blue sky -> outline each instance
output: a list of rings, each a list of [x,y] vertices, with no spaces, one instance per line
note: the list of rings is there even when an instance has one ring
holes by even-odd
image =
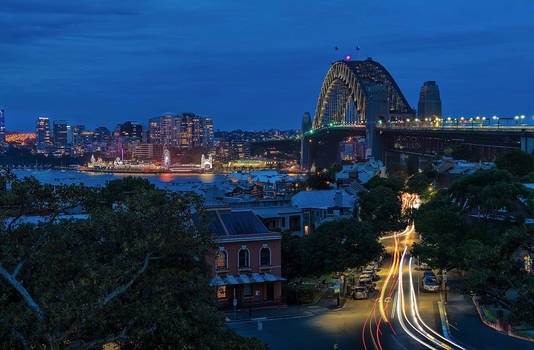
[[[313,113],[321,84],[330,63],[349,54],[356,56],[355,46],[360,46],[360,58],[371,56],[385,66],[396,80],[412,107],[416,107],[420,87],[425,80],[436,80],[440,87],[444,115],[534,115],[534,4],[533,0],[493,1],[424,1],[420,0],[398,1],[343,1],[167,0],[135,1],[131,0],[0,0],[0,108],[6,109],[6,127],[10,130],[32,130],[39,115],[94,127],[102,125],[113,127],[120,121],[133,120],[146,123],[149,118],[165,112],[192,112],[213,117],[216,129],[298,128],[304,111]]]

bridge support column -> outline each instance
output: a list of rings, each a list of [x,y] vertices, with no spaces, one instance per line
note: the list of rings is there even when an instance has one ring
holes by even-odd
[[[371,156],[382,161],[382,144],[380,139],[379,130],[376,129],[376,123],[379,118],[387,121],[390,119],[389,112],[389,105],[386,85],[375,85],[368,87],[368,97],[366,109],[366,130],[367,152],[367,156]]]
[[[533,154],[534,148],[534,137],[531,137],[524,135],[522,136],[521,137],[521,150],[529,154]]]

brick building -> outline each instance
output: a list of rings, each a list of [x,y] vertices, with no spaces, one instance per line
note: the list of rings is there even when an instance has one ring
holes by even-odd
[[[208,212],[209,228],[216,233],[216,250],[213,255],[207,257],[207,262],[211,266],[212,276],[211,285],[215,287],[217,296],[221,307],[232,307],[235,299],[238,307],[258,306],[269,304],[277,304],[282,302],[282,283],[285,279],[281,277],[281,234],[270,232],[252,211],[232,211],[228,209],[215,209]]]

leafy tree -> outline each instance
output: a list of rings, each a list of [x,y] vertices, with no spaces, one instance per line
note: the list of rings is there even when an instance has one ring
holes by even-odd
[[[417,212],[415,220],[416,229],[422,236],[422,241],[413,245],[412,252],[426,261],[434,268],[451,270],[457,268],[466,272],[461,284],[462,291],[477,294],[484,303],[492,303],[515,311],[513,321],[525,320],[530,322],[534,321],[534,277],[522,269],[522,256],[527,255],[533,256],[534,236],[524,223],[524,216],[533,214],[529,204],[532,203],[532,193],[523,186],[505,170],[489,169],[459,178],[448,190],[442,190]]]
[[[419,173],[408,179],[406,187],[407,192],[412,193],[418,194],[418,195],[422,196],[426,195],[429,191],[429,186],[433,183],[433,178],[429,178],[428,176],[423,173]]]
[[[531,155],[520,150],[514,150],[508,152],[497,158],[495,162],[496,166],[500,169],[506,170],[515,176],[524,176],[534,171],[534,156]]]
[[[401,196],[404,185],[403,180],[399,178],[382,178],[374,176],[365,185],[370,191],[360,193],[359,204],[359,218],[364,221],[370,224],[379,235],[389,231],[399,230],[404,227],[405,222],[402,211],[402,207]]]
[[[41,185],[33,178],[17,179],[7,172],[3,172],[0,183],[5,189],[0,196],[0,285],[0,331],[5,346],[10,348],[83,349],[100,348],[104,343],[115,342],[125,349],[191,348],[237,349],[248,342],[226,328],[221,315],[217,310],[213,292],[209,285],[209,272],[205,259],[212,249],[212,235],[201,226],[191,224],[193,211],[203,215],[198,198],[156,189],[145,180],[130,179],[113,182],[103,189],[87,188],[80,186],[59,186]],[[87,217],[67,218],[60,216],[70,208],[85,208]],[[42,219],[38,222],[26,220],[24,215],[39,213]],[[254,340],[250,340],[250,347],[255,349]]]
[[[307,253],[304,249],[304,241],[308,238],[296,236],[288,232],[282,234],[281,256],[283,263],[282,273],[286,279],[290,280],[294,278],[303,276],[307,273],[306,258]]]
[[[325,273],[336,271],[342,271],[350,267],[359,267],[366,264],[380,254],[382,247],[378,240],[371,226],[365,223],[359,222],[352,217],[351,219],[344,219],[323,223],[308,236],[305,247],[307,266],[309,274],[318,275]]]
[[[334,163],[330,168],[324,169],[321,171],[319,171],[315,174],[311,174],[306,181],[305,186],[313,190],[323,190],[331,188],[330,184],[334,184],[336,181],[336,174],[343,169],[341,166]]]
[[[288,279],[305,276],[315,276],[336,271],[342,271],[349,267],[357,267],[362,266],[378,256],[382,248],[371,226],[351,218],[328,222],[324,223],[316,229],[311,232],[309,236],[300,238],[285,236],[283,240],[282,253],[285,275]]]

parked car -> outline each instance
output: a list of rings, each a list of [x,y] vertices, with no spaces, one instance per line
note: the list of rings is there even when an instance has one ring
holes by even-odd
[[[369,297],[369,293],[367,287],[363,286],[357,286],[359,287],[354,287],[352,290],[352,297],[354,300],[363,299],[368,299]]]
[[[423,278],[423,287],[424,291],[429,292],[435,292],[439,291],[439,285],[436,278],[434,277],[429,276]]]
[[[359,277],[359,285],[365,285],[372,284],[372,276],[368,274],[362,273]]]
[[[432,270],[428,270],[423,272],[423,279],[428,277],[432,278],[437,279],[436,276]]]

